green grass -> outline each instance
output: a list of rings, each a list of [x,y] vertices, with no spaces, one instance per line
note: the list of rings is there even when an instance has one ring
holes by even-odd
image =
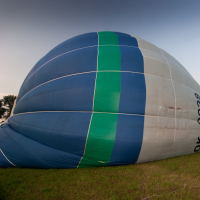
[[[49,199],[53,200],[62,199],[103,199],[101,200],[110,199],[142,199],[154,195],[163,195],[150,198],[151,199],[200,199],[200,153],[190,155],[148,163],[123,166],[94,168],[70,169],[46,169],[0,168],[0,200],[18,199],[39,200]],[[185,188],[183,184],[187,184]]]

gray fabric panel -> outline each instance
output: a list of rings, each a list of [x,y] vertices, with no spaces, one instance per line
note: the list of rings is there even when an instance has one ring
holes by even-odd
[[[140,48],[141,51],[143,56],[145,57],[149,57],[157,59],[165,63],[167,63],[164,57],[161,55],[152,51]]]
[[[189,97],[191,96],[195,98],[194,94],[192,93],[194,92],[189,91],[190,89],[184,85],[174,81],[173,82],[176,93],[176,109],[177,115],[176,117],[178,118],[193,119],[195,118],[189,118],[189,113],[191,110],[191,108],[189,106],[189,101],[190,101]]]
[[[179,62],[171,55],[164,50],[160,48],[160,49],[165,57],[168,59],[172,60],[174,62],[178,65],[182,66],[182,68],[184,68],[182,64]]]
[[[194,94],[194,90],[180,83],[173,81],[175,92],[176,90],[176,127],[175,124],[175,120],[174,116],[175,112],[173,104],[169,105],[164,104],[160,104],[160,103],[164,97],[160,90],[156,90],[157,95],[158,101],[152,104],[148,90],[154,90],[149,86],[154,87],[156,85],[160,86],[156,79],[154,81],[154,86],[149,79],[149,77],[145,75],[146,84],[147,90],[146,107],[146,111],[148,111],[149,103],[154,107],[156,107],[156,103],[159,107],[158,116],[156,117],[145,115],[143,142],[140,154],[137,163],[146,162],[163,159],[171,157],[189,154],[194,153],[194,149],[197,144],[196,144],[199,133],[200,127],[196,120],[199,118],[198,112],[197,99]],[[168,88],[166,86],[161,88],[167,93]],[[162,81],[166,83],[167,79],[164,79]],[[187,79],[188,76],[184,77]]]
[[[172,150],[172,146],[174,138],[174,133],[175,119],[174,121],[175,113],[175,102],[173,86],[171,80],[172,79],[167,79],[160,77],[152,76],[145,74],[146,88],[146,99],[145,118],[144,127],[143,142],[140,154],[137,163],[146,162],[170,157],[171,152]]]
[[[199,135],[199,127],[197,121],[199,117],[198,112],[197,100],[194,94],[195,92],[196,91],[180,83],[174,81],[174,86],[176,93],[176,109],[177,107],[176,116],[176,132],[175,139],[173,147],[173,151],[171,157],[189,154],[194,152],[194,148],[196,145],[197,139]],[[186,75],[185,78],[187,80],[191,78],[191,76]]]
[[[173,87],[171,81],[172,80],[162,78],[162,77],[153,76],[146,74],[145,73],[146,89],[146,102],[145,115],[156,116],[160,115],[162,116],[163,111],[162,107],[166,107],[167,111],[167,115],[165,116],[174,117],[173,110],[172,112],[170,111],[174,109],[169,109],[175,107],[175,103]]]
[[[163,159],[171,157],[189,154],[194,152],[194,149],[197,144],[200,128],[200,126],[197,121],[199,117],[198,112],[197,99],[194,94],[196,91],[200,96],[200,89],[199,85],[182,65],[172,56],[163,50],[158,51],[157,47],[141,39],[136,37],[138,41],[139,46],[144,58],[144,69],[146,85],[146,101],[145,116],[143,140],[141,151],[137,163]],[[174,119],[176,114],[176,120]]]
[[[199,85],[189,73],[186,73],[181,70],[177,69],[176,67],[170,66],[171,68],[172,78],[173,80],[182,84],[189,87],[195,91],[199,93],[200,93],[200,87]]]
[[[188,110],[188,117],[185,116],[185,117],[182,116],[181,118],[187,118],[191,120],[197,120],[199,117],[197,110],[198,112],[197,100],[194,94],[195,92],[194,90],[188,87],[184,86],[184,85],[177,82],[174,82],[174,85],[176,93],[176,101],[177,109]]]
[[[186,81],[186,86],[187,86],[195,90],[195,91],[199,93],[200,96],[200,88],[199,84],[195,81],[191,75],[188,75]]]
[[[174,138],[174,129],[172,128],[168,128],[168,126],[163,126],[164,122],[166,125],[174,120],[169,118],[163,117],[159,117],[145,116],[145,122],[144,129],[143,142],[140,154],[137,163],[147,162],[166,158],[170,157],[172,151],[172,147]]]
[[[159,54],[161,54],[161,52],[159,48],[151,43],[148,42],[138,37],[133,36],[131,37],[135,37],[137,39],[139,48],[141,48],[149,50],[155,52]]]
[[[172,123],[173,119],[162,117],[157,117],[145,116],[145,122],[144,131],[143,142],[140,154],[137,163],[153,161],[183,155],[194,153],[194,149],[196,145],[197,139],[199,135],[199,128],[197,125],[196,120],[182,119],[177,122],[178,126],[176,130],[176,135],[175,130]],[[164,121],[166,126],[162,126]],[[175,142],[173,141],[175,136]],[[180,123],[182,124],[180,127]]]
[[[199,135],[199,127],[195,125],[197,125],[197,124],[196,120],[181,120],[177,120],[177,124],[179,124],[180,121],[182,121],[181,123],[185,123],[187,124],[187,128],[185,130],[185,126],[184,128],[179,128],[181,127],[177,125],[175,140],[172,151],[172,155],[170,157],[178,156],[183,155],[194,153],[194,149],[196,145],[197,139]],[[187,121],[187,123],[185,122],[184,121]]]
[[[162,52],[164,56],[167,60],[167,62],[171,65],[180,69],[188,73],[188,72],[183,66],[180,62],[179,62],[172,56],[168,53],[162,49],[160,49]]]
[[[179,69],[188,74],[189,74],[187,70],[181,65],[179,65],[171,60],[167,58],[166,59],[169,64],[170,65]]]
[[[172,77],[172,80],[176,81],[185,85],[187,85],[187,78],[185,78],[189,76],[186,74],[186,73],[179,69],[175,67],[171,66],[170,65]]]
[[[168,78],[166,79],[171,79],[170,74],[169,68],[167,64],[168,63],[165,63],[156,59],[155,59],[148,57],[143,57],[144,63],[144,73],[146,74],[150,74],[161,77]]]

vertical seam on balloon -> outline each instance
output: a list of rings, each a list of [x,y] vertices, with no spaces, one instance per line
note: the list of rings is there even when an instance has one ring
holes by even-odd
[[[93,112],[92,112],[89,125],[88,129],[87,134],[85,145],[84,151],[83,155],[80,160],[77,167],[78,168],[85,154],[85,153],[87,142],[88,137],[91,123],[93,114]]]
[[[112,151],[111,153],[109,162],[107,164],[108,166],[111,162],[111,159],[112,157],[115,144],[116,140],[117,132],[118,123],[119,113],[120,102],[121,96],[121,85],[122,87],[121,78],[121,64],[122,56],[120,47],[119,42],[119,36],[115,33],[117,35],[118,45],[115,46],[118,46],[120,53],[120,94],[118,108],[118,113],[115,114],[117,114],[117,118],[116,127],[114,141]],[[136,48],[140,49],[137,47],[136,47]]]
[[[173,146],[175,142],[176,132],[176,94],[174,85],[172,77],[171,68],[169,64],[162,51],[161,49],[162,54],[166,61],[169,67],[171,79],[172,84],[174,92],[175,102],[175,130],[174,137]]]
[[[136,39],[138,42],[138,39],[149,44],[154,46],[154,47],[158,48],[161,54],[159,55],[162,55],[162,53],[160,49],[160,48],[153,44],[148,42],[148,41],[143,40],[143,39],[136,36],[131,35],[131,37],[137,38]],[[146,48],[142,48],[149,51],[152,51]],[[154,51],[152,52],[154,52],[158,54],[160,54]],[[139,45],[139,41],[138,44],[138,46],[140,49]]]
[[[2,154],[8,162],[12,165],[16,167],[19,167],[17,166],[10,161],[5,155],[1,149],[0,150]]]
[[[88,129],[87,134],[85,145],[83,156],[81,158],[77,167],[78,168],[85,154],[86,147],[87,143],[87,141],[89,134],[90,127],[93,115],[94,111],[93,113],[94,103],[94,98],[95,94],[96,84],[97,73],[96,71],[95,85],[94,89],[93,102],[92,111],[89,125]],[[98,61],[98,54],[97,56],[97,63]]]
[[[143,144],[144,134],[145,119],[146,115],[145,113],[146,111],[146,100],[147,94],[145,94],[145,106],[143,118],[144,118],[143,127],[143,132],[141,144],[140,149],[140,151],[137,158],[136,162],[133,163],[137,163],[140,156]],[[142,55],[143,63],[143,73],[145,85],[145,93],[146,91],[146,80],[144,70],[144,57],[145,57],[143,53],[139,47],[139,43],[136,37],[135,38],[138,44],[138,48],[140,51]]]
[[[95,94],[96,86],[96,82],[98,70],[98,58],[99,50],[97,47],[98,52],[97,53],[97,67],[95,81],[94,93],[93,98],[92,115],[91,113],[90,123],[88,129],[87,136],[85,144],[84,153],[82,157],[79,162],[78,166],[76,167],[78,168],[82,160],[85,155],[86,147],[89,134],[90,128],[91,123],[94,111],[94,102]],[[98,45],[99,43],[99,36],[97,31],[98,41]]]

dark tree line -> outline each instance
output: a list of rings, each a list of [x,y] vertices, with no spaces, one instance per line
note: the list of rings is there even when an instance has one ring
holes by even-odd
[[[16,98],[16,96],[12,95],[7,95],[9,96],[4,96],[3,99],[0,99],[0,118],[1,118],[5,117],[6,119],[10,116],[14,103],[14,102]]]

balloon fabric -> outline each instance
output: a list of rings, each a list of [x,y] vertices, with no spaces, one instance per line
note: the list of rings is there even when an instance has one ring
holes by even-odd
[[[37,62],[25,79],[19,92],[13,114],[0,128],[0,167],[61,168],[78,168],[120,165],[147,162],[198,152],[200,148],[199,142],[200,122],[200,89],[199,85],[178,61],[165,51],[150,43],[140,38],[123,33],[115,32],[93,32],[74,37],[58,45]]]

